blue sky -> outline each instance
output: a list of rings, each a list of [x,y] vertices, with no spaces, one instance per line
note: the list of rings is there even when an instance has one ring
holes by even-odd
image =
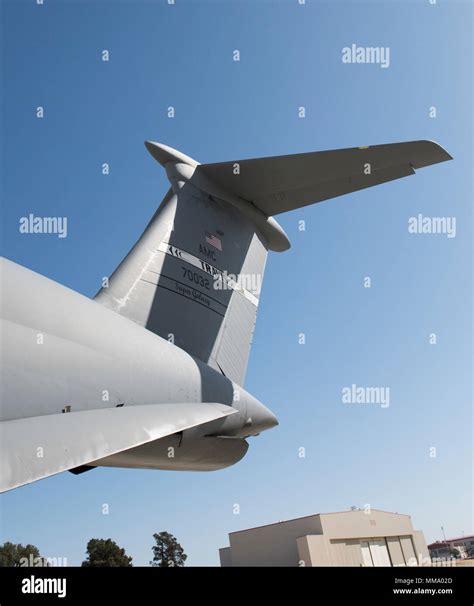
[[[78,477],[65,473],[1,496],[1,540],[36,544],[45,556],[67,557],[69,565],[81,564],[88,539],[113,537],[141,565],[151,560],[152,533],[167,530],[179,538],[192,565],[218,565],[218,548],[227,544],[227,532],[317,512],[345,510],[354,505],[408,513],[429,542],[441,538],[441,525],[449,537],[473,532],[472,427],[471,371],[472,349],[472,4],[468,1],[310,1],[176,0],[175,6],[162,1],[54,1],[15,0],[3,2],[3,131],[2,255],[89,296],[95,295],[103,275],[109,275],[137,238],[169,187],[163,170],[147,153],[142,142],[149,138],[175,147],[203,163],[419,139],[435,139],[453,155],[454,161],[423,169],[415,176],[302,209],[278,218],[293,242],[290,252],[269,256],[245,388],[276,412],[281,425],[253,440],[245,460],[227,470],[203,474],[99,469]],[[18,219],[27,214],[68,217],[68,238],[19,234]],[[390,407],[342,404],[341,389],[352,384],[391,387]],[[341,63],[341,48],[352,45],[390,47],[390,67]],[[456,217],[457,236],[408,234],[408,218],[417,215]],[[103,162],[111,164],[108,177],[100,173]],[[108,64],[100,59],[104,48],[111,52]],[[45,107],[43,120],[34,115],[39,105]],[[363,288],[364,276],[371,276],[372,288]],[[167,118],[167,107],[175,107],[175,119]],[[240,50],[241,62],[231,60],[235,49]],[[437,345],[429,345],[429,334],[437,334]],[[306,118],[297,117],[300,106],[306,107]],[[298,231],[299,220],[306,221],[306,231]],[[307,344],[297,343],[303,331]]]

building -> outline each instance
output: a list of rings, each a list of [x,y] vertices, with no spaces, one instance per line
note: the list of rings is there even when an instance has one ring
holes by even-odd
[[[474,556],[474,535],[468,535],[470,536],[452,538],[441,541],[437,541],[429,545],[428,546],[431,558],[442,559],[448,559],[454,557],[452,552],[455,548],[459,553],[461,558],[464,559],[470,556]]]
[[[230,546],[219,550],[221,566],[387,566],[430,565],[431,561],[422,531],[413,529],[410,516],[371,509],[318,514],[230,533],[229,538]]]

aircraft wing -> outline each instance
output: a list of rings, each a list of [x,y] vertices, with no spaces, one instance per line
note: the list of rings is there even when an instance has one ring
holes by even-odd
[[[204,175],[224,190],[252,203],[266,215],[271,216],[413,174],[416,169],[448,160],[453,159],[442,147],[431,141],[422,140],[417,141],[325,151],[198,165],[195,172]],[[238,175],[233,170],[239,165]]]
[[[91,410],[31,417],[0,422],[0,493],[5,491],[71,469],[85,465],[99,459],[164,437],[198,425],[234,414],[238,411],[230,406],[214,403],[177,403],[172,404],[146,405]]]

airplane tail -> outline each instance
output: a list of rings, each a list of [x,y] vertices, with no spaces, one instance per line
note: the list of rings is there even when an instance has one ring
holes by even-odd
[[[141,237],[110,278],[109,285],[97,294],[96,300],[175,344],[211,366],[238,384],[243,384],[252,339],[268,247],[267,239],[256,227],[254,221],[238,209],[219,197],[210,195],[183,178],[176,170],[194,169],[198,164],[184,155],[147,143],[148,150],[162,152],[161,162],[167,170],[172,186]]]
[[[451,159],[450,154],[430,140],[402,143],[209,164],[201,164],[172,148],[153,142],[146,142],[147,151],[166,169],[171,188],[140,238],[111,276],[108,287],[99,290],[96,300],[175,344],[216,369],[238,384],[243,385],[252,339],[268,249],[282,252],[290,247],[288,237],[272,216],[324,200],[413,174],[415,169]]]

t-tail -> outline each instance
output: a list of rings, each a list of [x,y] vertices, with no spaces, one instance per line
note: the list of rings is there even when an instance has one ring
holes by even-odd
[[[416,169],[451,159],[450,155],[435,142],[419,141],[208,164],[201,164],[180,152],[162,144],[146,141],[146,148],[165,169],[172,186],[140,238],[111,276],[108,287],[100,290],[95,299],[99,302],[163,337],[211,366],[238,384],[243,385],[252,341],[265,265],[268,251],[285,251],[291,246],[288,237],[273,216],[318,202],[413,174]]]

